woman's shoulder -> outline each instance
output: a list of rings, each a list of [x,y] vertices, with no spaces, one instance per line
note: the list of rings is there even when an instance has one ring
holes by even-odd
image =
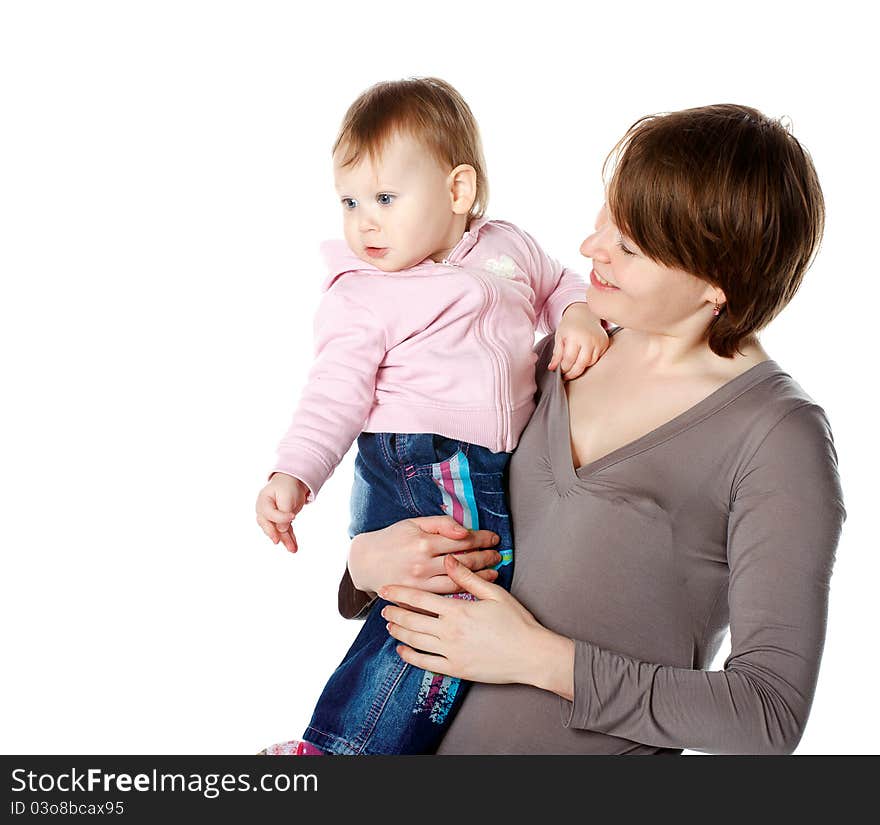
[[[769,495],[782,488],[802,498],[818,495],[824,502],[821,506],[838,506],[844,512],[837,467],[838,459],[830,422],[825,410],[796,380],[772,358],[759,363],[743,374],[741,392],[732,398],[725,417],[727,436],[733,436],[742,446],[733,480],[732,491],[747,489],[758,493],[759,497]]]
[[[539,394],[543,394],[548,391],[555,376],[554,372],[549,371],[547,368],[551,360],[554,347],[555,337],[555,333],[549,333],[534,345],[533,350],[537,356],[537,360],[535,364],[535,381]]]
[[[826,429],[830,426],[824,409],[775,359],[769,358],[758,363],[742,374],[733,383],[739,383],[741,391],[735,399],[742,412],[749,411],[763,422],[768,431],[793,415],[798,420],[810,420]]]
[[[542,366],[545,372],[552,356],[555,338],[555,333],[551,332],[543,337],[534,345],[533,350],[537,356],[536,370],[539,370]]]
[[[550,387],[556,373],[547,369],[552,357],[555,341],[555,332],[551,332],[539,340],[533,347],[533,351],[537,356],[535,367],[535,380],[539,393],[544,393]],[[609,336],[613,336],[622,327],[614,327],[608,331]]]

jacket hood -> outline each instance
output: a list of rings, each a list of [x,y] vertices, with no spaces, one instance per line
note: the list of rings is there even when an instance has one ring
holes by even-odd
[[[322,291],[327,291],[340,275],[353,271],[365,271],[373,273],[381,273],[382,271],[357,257],[343,239],[325,240],[320,246],[320,250],[325,262],[328,274],[322,286]]]

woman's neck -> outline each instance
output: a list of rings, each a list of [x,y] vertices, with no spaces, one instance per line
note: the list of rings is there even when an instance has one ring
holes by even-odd
[[[634,329],[622,329],[615,337],[615,343],[626,348],[645,367],[658,374],[681,375],[697,372],[705,372],[737,374],[759,362],[768,360],[769,356],[754,335],[740,344],[739,352],[731,358],[719,356],[710,349],[705,337],[683,336],[646,332]]]

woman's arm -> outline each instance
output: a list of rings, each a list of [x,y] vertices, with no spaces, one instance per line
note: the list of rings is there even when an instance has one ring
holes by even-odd
[[[550,690],[562,696],[562,725],[602,732],[649,745],[718,753],[791,754],[800,740],[813,699],[825,635],[829,584],[842,522],[845,517],[831,433],[821,408],[810,405],[798,408],[778,422],[737,478],[732,492],[728,531],[729,604],[732,647],[722,671],[703,671],[646,662],[579,640],[566,639],[540,626],[522,605],[499,587],[474,580],[466,571],[448,566],[452,577],[483,601],[448,604],[393,586],[382,596],[437,613],[436,619],[391,606],[382,611],[391,622],[390,633],[408,645],[397,648],[403,659],[419,667],[477,681],[519,682]]]
[[[488,582],[497,578],[497,571],[488,568],[502,560],[500,554],[492,548],[498,543],[498,535],[488,530],[469,530],[458,524],[452,517],[444,515],[411,518],[395,523],[382,530],[360,534],[352,540],[347,567],[340,582],[338,594],[338,609],[343,618],[365,618],[376,597],[377,588],[389,583],[398,583],[439,594],[459,592],[460,588],[444,573],[443,560],[444,554],[455,553],[460,562]]]
[[[820,407],[808,405],[793,410],[775,426],[738,477],[732,496],[728,527],[729,603],[731,650],[722,670],[707,672],[647,663],[579,640],[575,643],[573,703],[565,703],[568,714],[565,725],[608,733],[652,745],[685,748],[715,753],[790,754],[800,741],[813,700],[824,643],[830,580],[842,523],[845,516],[831,431]]]

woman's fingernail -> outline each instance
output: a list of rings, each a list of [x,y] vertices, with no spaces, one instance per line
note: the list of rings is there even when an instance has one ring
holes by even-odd
[[[499,542],[500,538],[498,535],[494,536],[492,540],[492,544],[496,544]]]
[[[387,596],[388,595],[388,591],[386,587],[383,587],[378,590],[379,595],[383,597],[383,598]]]

